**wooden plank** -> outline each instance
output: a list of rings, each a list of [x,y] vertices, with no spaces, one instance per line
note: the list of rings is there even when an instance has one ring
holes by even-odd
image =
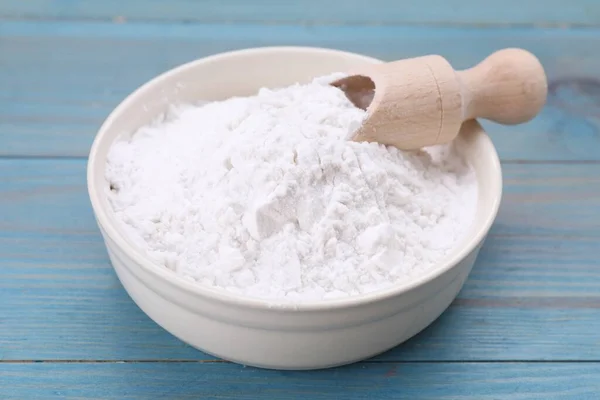
[[[491,400],[495,399],[582,400],[595,400],[600,389],[600,363],[512,363],[504,364],[482,363],[393,363],[357,364],[329,370],[295,372],[263,370],[224,363],[146,363],[58,364],[48,363],[26,364],[0,364],[0,390],[3,399],[46,399],[51,398],[72,399],[140,399],[158,398],[195,399],[312,399],[434,399]]]
[[[504,190],[501,208],[492,230],[494,235],[550,235],[599,237],[600,231],[597,216],[600,212],[600,164],[573,165],[569,164],[548,165],[544,164],[504,164],[503,168],[504,180]],[[47,233],[96,234],[97,230],[89,204],[85,180],[86,161],[78,159],[70,160],[40,160],[0,159],[0,206],[4,214],[0,222],[0,229],[6,232],[41,235]]]
[[[556,25],[561,24],[597,25],[600,18],[600,6],[596,0],[579,0],[567,2],[559,0],[507,0],[496,3],[486,3],[475,0],[465,0],[449,2],[444,0],[425,0],[417,2],[406,0],[372,0],[367,4],[357,0],[330,0],[326,2],[315,0],[292,1],[256,0],[249,2],[245,0],[172,0],[167,3],[159,0],[131,0],[126,2],[115,0],[96,1],[92,0],[34,0],[22,1],[2,0],[0,4],[0,17],[9,18],[54,19],[96,19],[122,21],[143,20],[213,22],[235,22],[321,24],[400,24],[404,23],[445,24],[514,24]]]
[[[600,231],[597,219],[600,203],[600,165],[515,165],[504,165],[506,185],[503,206],[493,232],[484,245],[475,268],[459,298],[437,322],[413,340],[377,358],[381,360],[450,360],[600,360],[597,331],[600,318],[600,270],[597,258],[597,242]],[[111,268],[90,208],[85,187],[85,162],[81,160],[5,160],[0,160],[0,258],[0,355],[0,360],[104,360],[213,359],[177,341],[146,317],[125,294]]]
[[[498,234],[534,235],[545,234],[566,235],[570,236],[593,235],[600,233],[600,224],[597,219],[600,203],[600,164],[574,165],[543,165],[504,164],[502,168],[504,189],[502,204],[492,232]]]
[[[600,121],[597,106],[600,102],[600,81],[596,78],[600,65],[600,36],[597,29],[558,30],[554,29],[447,27],[443,28],[392,26],[292,26],[166,24],[149,23],[117,24],[94,22],[19,22],[3,21],[0,25],[0,111],[0,156],[86,156],[96,131],[104,118],[127,94],[146,81],[169,68],[200,57],[228,50],[265,45],[309,45],[349,50],[389,60],[433,53],[445,55],[458,69],[476,63],[496,49],[513,46],[525,47],[537,54],[546,68],[551,84],[549,103],[540,116],[528,124],[516,127],[504,127],[485,122],[503,160],[600,160]]]
[[[376,358],[381,360],[451,361],[462,360],[600,360],[597,331],[600,314],[600,300],[597,289],[600,284],[600,273],[596,259],[596,242],[592,240],[534,239],[491,237],[483,250],[472,274],[460,296],[438,321],[412,340]],[[164,359],[209,360],[213,358],[190,348],[164,331],[143,314],[128,297],[120,285],[110,266],[98,236],[46,234],[31,238],[3,233],[0,239],[0,256],[4,260],[0,275],[0,313],[4,335],[0,335],[0,360],[21,360],[147,360]],[[541,260],[540,253],[558,247]]]

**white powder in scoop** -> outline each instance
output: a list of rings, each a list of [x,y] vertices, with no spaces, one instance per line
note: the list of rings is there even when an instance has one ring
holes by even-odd
[[[305,84],[275,90],[263,89],[256,96],[230,99],[198,106],[175,106],[160,120],[115,143],[108,154],[106,177],[112,187],[107,193],[117,218],[130,239],[159,264],[187,280],[249,296],[281,302],[301,302],[363,294],[406,281],[430,269],[448,253],[469,229],[474,217],[477,199],[477,184],[473,172],[452,146],[437,146],[418,152],[406,152],[374,143],[355,143],[346,139],[360,124],[365,112],[354,107],[340,90],[326,85],[338,74]]]

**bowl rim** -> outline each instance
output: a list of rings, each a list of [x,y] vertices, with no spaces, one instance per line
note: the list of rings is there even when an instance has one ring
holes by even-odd
[[[431,282],[453,268],[470,254],[486,237],[498,213],[503,190],[501,166],[497,151],[490,138],[481,126],[476,122],[477,140],[483,140],[490,151],[490,173],[495,179],[490,189],[493,200],[474,232],[452,255],[445,257],[427,272],[406,282],[399,283],[384,289],[363,294],[333,299],[302,302],[285,301],[280,302],[275,299],[263,299],[236,294],[221,288],[210,287],[188,281],[155,263],[140,250],[134,247],[111,221],[100,200],[103,191],[95,185],[95,177],[99,168],[104,169],[105,163],[100,163],[98,155],[100,145],[105,141],[106,133],[117,116],[121,114],[139,97],[163,80],[207,62],[222,61],[248,55],[256,56],[271,53],[308,53],[330,55],[335,54],[364,60],[373,63],[380,63],[385,61],[358,53],[321,47],[299,46],[266,46],[227,51],[199,58],[172,68],[152,78],[127,95],[108,115],[97,132],[90,150],[87,165],[87,186],[92,208],[99,226],[123,253],[147,273],[177,289],[210,301],[216,301],[227,305],[274,312],[280,310],[299,312],[335,310],[367,305],[396,297]],[[106,238],[102,237],[106,247]]]

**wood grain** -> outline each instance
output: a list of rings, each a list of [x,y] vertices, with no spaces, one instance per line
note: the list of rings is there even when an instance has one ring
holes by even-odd
[[[267,371],[225,363],[206,364],[202,363],[147,363],[57,364],[39,363],[35,364],[0,364],[0,393],[3,399],[118,399],[216,399],[229,398],[255,400],[266,399],[413,399],[433,399],[492,400],[496,399],[581,400],[595,400],[600,389],[600,363],[579,364],[513,363],[501,364],[479,363],[471,364],[391,363],[357,364],[336,369],[306,372]]]
[[[377,358],[385,361],[534,360],[600,360],[598,325],[600,318],[600,270],[597,255],[597,240],[600,233],[597,217],[600,206],[600,165],[564,165],[510,164],[504,166],[505,192],[502,209],[467,284],[457,300],[437,322],[413,340]],[[122,289],[109,263],[87,199],[84,160],[0,159],[0,333],[0,360],[162,360],[167,359],[204,360],[212,358],[190,348],[163,331],[140,311]]]
[[[357,0],[330,0],[326,2],[315,0],[289,1],[263,0],[174,0],[167,2],[159,0],[130,0],[125,2],[117,0],[31,0],[23,1],[1,0],[0,5],[0,16],[5,18],[54,19],[81,19],[126,21],[149,20],[173,21],[234,22],[317,24],[389,24],[412,23],[439,24],[521,24],[544,25],[597,25],[600,19],[600,6],[596,0],[576,0],[567,2],[560,0],[506,0],[502,2],[485,4],[476,0],[465,0],[450,2],[443,0],[423,0],[418,2],[406,0],[372,0],[367,4]]]
[[[529,50],[539,57],[547,72],[550,83],[548,104],[537,118],[525,125],[509,127],[484,122],[504,160],[565,161],[599,161],[600,131],[600,81],[596,78],[600,65],[598,29],[557,29],[393,26],[325,26],[194,24],[147,23],[121,24],[100,22],[42,21],[29,22],[3,21],[0,25],[0,88],[0,136],[2,140],[0,156],[86,156],[96,131],[109,112],[132,90],[158,74],[177,65],[204,56],[233,49],[271,45],[306,45],[336,48],[358,52],[389,60],[434,53],[444,55],[457,68],[464,68],[475,64],[497,49],[515,46]],[[30,4],[26,2],[10,2],[10,4]]]

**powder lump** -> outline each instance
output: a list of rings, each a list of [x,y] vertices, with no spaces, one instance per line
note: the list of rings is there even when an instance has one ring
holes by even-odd
[[[111,187],[107,194],[121,227],[130,240],[157,263],[190,281],[244,295],[281,302],[302,302],[343,297],[376,291],[410,279],[430,269],[453,248],[470,227],[476,210],[477,186],[473,170],[461,158],[452,145],[431,147],[418,152],[406,152],[374,143],[355,143],[346,139],[360,124],[366,113],[352,105],[341,91],[327,84],[340,74],[319,78],[308,84],[276,89],[261,89],[256,96],[197,105],[173,106],[161,119],[114,143],[108,155],[106,177]]]

